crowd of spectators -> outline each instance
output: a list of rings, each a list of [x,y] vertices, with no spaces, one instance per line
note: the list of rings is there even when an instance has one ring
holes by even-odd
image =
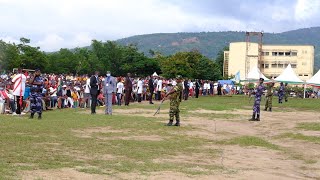
[[[90,88],[90,75],[56,74],[51,74],[43,73],[41,75],[44,81],[42,91],[42,104],[43,110],[48,110],[68,108],[89,108],[91,103]],[[23,86],[23,94],[14,94],[16,79],[18,72],[12,73],[3,73],[0,77],[0,112],[14,115],[28,113],[30,110],[30,80],[35,75],[29,71],[23,71],[22,73],[26,78],[26,82]],[[176,81],[173,79],[166,79],[159,76],[149,76],[147,77],[138,77],[132,78],[132,92],[130,96],[131,102],[136,102],[140,103],[144,101],[148,101],[152,104],[152,100],[161,100],[172,87],[176,85]],[[221,85],[212,81],[196,80],[191,81],[191,80],[186,79],[183,83],[184,88],[184,92],[183,96],[186,101],[190,97],[201,96],[201,95],[205,96],[217,94],[222,95],[235,93],[234,87],[226,84]],[[116,77],[117,88],[112,100],[112,104],[120,106],[123,104],[125,93],[124,77]],[[103,91],[100,92],[97,99],[97,104],[100,106],[104,106],[105,104]],[[104,76],[99,76],[100,84],[100,89],[102,89],[102,83],[106,77]],[[16,98],[23,95],[23,99],[21,102]],[[17,112],[20,108],[16,108],[21,104],[21,112]],[[151,94],[150,89],[154,91]]]

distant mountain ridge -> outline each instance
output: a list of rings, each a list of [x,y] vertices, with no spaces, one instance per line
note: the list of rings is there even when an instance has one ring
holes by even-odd
[[[165,55],[170,55],[180,51],[184,51],[197,50],[206,56],[215,59],[219,51],[221,50],[232,42],[236,42],[245,41],[245,32],[225,31],[227,32],[210,32],[188,33],[160,33],[154,34],[138,35],[130,37],[117,40],[118,43],[124,45],[135,44],[141,52],[143,52],[147,55],[149,55],[149,50],[157,51]],[[281,44],[304,45],[311,45],[315,46],[315,68],[317,71],[320,67],[320,27],[313,27],[307,28],[294,30],[280,33],[264,33],[263,40],[263,44]],[[253,38],[251,42],[256,42]]]

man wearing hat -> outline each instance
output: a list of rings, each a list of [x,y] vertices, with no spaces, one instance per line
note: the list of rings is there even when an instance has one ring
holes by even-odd
[[[105,98],[105,103],[106,107],[105,112],[106,115],[112,115],[112,98],[116,91],[116,82],[114,77],[112,76],[110,71],[107,71],[106,77],[103,84],[103,91]]]
[[[38,119],[41,119],[42,117],[42,98],[43,82],[43,78],[41,77],[41,73],[40,69],[36,69],[35,72],[34,76],[30,82],[31,86],[32,86],[31,88],[30,105],[31,105],[30,112],[31,112],[30,119],[33,119],[35,113],[38,113]]]
[[[168,97],[170,94],[170,106],[169,117],[169,121],[167,125],[167,126],[171,126],[173,125],[174,115],[176,118],[176,124],[175,122],[174,126],[180,126],[180,120],[179,111],[180,113],[179,106],[182,99],[182,93],[183,89],[182,82],[182,78],[181,76],[177,76],[177,85],[173,88],[172,88],[170,92],[167,93],[165,97]]]
[[[257,88],[256,87],[254,94],[255,92],[255,99],[253,107],[253,114],[251,119],[249,120],[252,121],[260,121],[260,110],[261,96],[262,96],[265,89],[264,84],[263,86],[264,79],[262,78],[259,79],[259,84]]]

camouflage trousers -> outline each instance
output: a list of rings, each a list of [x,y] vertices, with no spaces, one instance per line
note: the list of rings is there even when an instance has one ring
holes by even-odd
[[[30,110],[31,114],[35,114],[36,113],[41,114],[42,112],[42,96],[38,93],[32,93],[30,97]]]
[[[176,121],[180,121],[180,119],[179,112],[180,112],[179,108],[180,102],[174,100],[170,100],[170,107],[169,116],[169,120],[172,121],[174,120],[174,117],[176,117]]]
[[[288,100],[288,95],[287,91],[284,95],[285,102],[289,101]]]
[[[265,109],[272,108],[272,100],[273,96],[267,96],[266,98]]]
[[[282,103],[284,97],[284,93],[279,93],[278,95],[278,99],[279,103]]]
[[[255,101],[253,107],[253,113],[260,115],[260,110],[261,96],[257,97],[255,97]]]

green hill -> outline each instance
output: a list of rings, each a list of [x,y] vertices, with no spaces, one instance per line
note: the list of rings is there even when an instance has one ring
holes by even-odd
[[[165,55],[173,54],[180,51],[184,51],[197,50],[206,56],[211,58],[215,58],[218,52],[226,46],[228,46],[230,42],[245,41],[245,32],[240,32],[228,31],[226,32],[211,32],[189,33],[164,33],[143,35],[139,35],[126,38],[118,40],[117,42],[123,45],[134,44],[143,52],[147,55],[149,55],[149,50],[157,51]],[[320,27],[314,27],[308,28],[295,30],[281,33],[265,33],[263,39],[263,43],[268,44],[284,44],[315,45],[315,67],[316,69],[320,68],[320,49],[317,47],[320,47]]]

